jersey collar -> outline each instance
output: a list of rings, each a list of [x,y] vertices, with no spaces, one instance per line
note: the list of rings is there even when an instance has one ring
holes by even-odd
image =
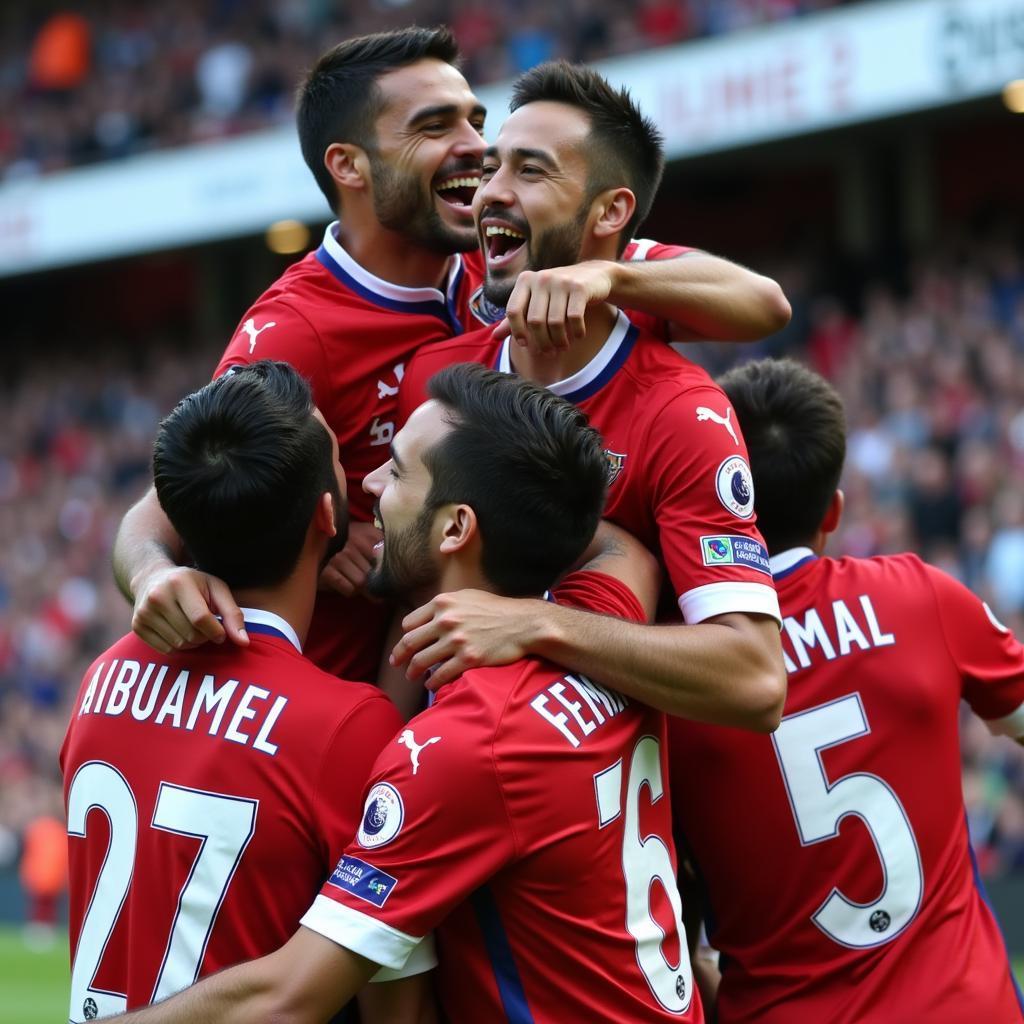
[[[285,619],[275,613],[260,609],[242,607],[241,610],[247,631],[253,633],[277,636],[290,642],[301,655],[302,647],[294,629]]]
[[[457,334],[463,331],[456,312],[458,289],[464,273],[464,265],[460,254],[454,254],[451,258],[445,293],[433,287],[412,288],[394,284],[372,274],[352,258],[338,240],[336,234],[340,222],[336,221],[327,226],[322,244],[316,252],[316,258],[329,272],[350,289],[375,304],[396,312],[421,313],[436,316],[448,323]]]
[[[814,560],[818,557],[812,549],[802,546],[786,550],[770,557],[770,570],[773,577],[776,581],[786,577],[808,562]]]
[[[595,394],[610,380],[629,356],[639,332],[620,309],[614,324],[605,342],[594,358],[581,369],[571,376],[547,386],[549,390],[575,404]],[[503,341],[496,366],[501,372],[512,373],[511,352],[511,337]]]

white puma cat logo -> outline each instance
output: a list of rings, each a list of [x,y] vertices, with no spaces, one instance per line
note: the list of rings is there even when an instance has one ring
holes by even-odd
[[[711,421],[725,427],[737,446],[739,445],[739,440],[737,435],[731,422],[731,415],[732,411],[731,407],[727,407],[727,412],[724,418],[711,409],[706,407],[701,406],[696,408],[696,416],[698,421]]]
[[[439,741],[441,737],[435,736],[428,739],[422,744],[417,743],[414,736],[413,730],[405,728],[396,742],[400,745],[404,745],[409,749],[411,761],[413,769],[413,775],[417,774],[419,762],[420,753],[428,746]]]
[[[242,324],[241,330],[249,335],[250,339],[250,354],[254,351],[255,345],[259,334],[272,327],[276,326],[276,322],[272,321],[268,322],[262,327],[256,329],[254,318],[250,318]]]

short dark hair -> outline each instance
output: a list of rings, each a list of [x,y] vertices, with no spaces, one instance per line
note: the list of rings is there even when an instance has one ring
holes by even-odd
[[[425,506],[428,511],[449,503],[466,503],[475,510],[482,539],[482,569],[487,578],[501,593],[510,596],[537,595],[553,585],[577,561],[590,543],[602,514],[609,470],[600,436],[577,407],[534,383],[475,364],[463,363],[445,368],[430,379],[427,392],[443,406],[454,428],[422,457],[433,478]]]
[[[383,98],[376,81],[381,75],[427,58],[433,58],[453,65],[457,64],[459,53],[455,39],[449,27],[422,28],[414,27],[366,35],[345,40],[321,56],[300,85],[297,94],[297,126],[303,157],[333,211],[337,203],[336,185],[324,164],[324,152],[334,142],[348,142],[371,151],[376,143],[375,122],[383,107]]]
[[[772,554],[810,542],[819,528],[839,483],[846,451],[846,422],[841,399],[833,387],[823,378],[792,359],[765,359],[740,366],[720,377],[718,382],[731,402],[747,444],[752,470],[758,526]]]
[[[287,363],[265,360],[233,370],[182,400],[160,425],[153,453],[154,483],[160,504],[183,541],[197,568],[221,577],[232,589],[280,584],[294,570],[320,495],[329,491],[339,503],[330,435],[313,414],[314,406],[309,384]]]
[[[512,112],[532,102],[545,101],[564,103],[582,110],[588,117],[591,131],[587,142],[589,171],[588,192],[591,198],[607,188],[628,187],[636,197],[636,211],[622,233],[619,248],[620,253],[649,213],[661,179],[664,167],[663,139],[655,124],[641,112],[626,88],[616,90],[598,73],[587,67],[562,61],[553,61],[538,65],[520,76],[513,84]]]

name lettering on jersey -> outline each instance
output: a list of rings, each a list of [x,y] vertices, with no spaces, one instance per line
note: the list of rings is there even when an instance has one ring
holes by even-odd
[[[341,859],[328,880],[328,883],[380,908],[384,905],[397,884],[397,879],[386,872],[360,859],[345,855]]]
[[[277,754],[278,746],[271,740],[271,733],[288,702],[285,696],[276,696],[271,703],[272,691],[251,683],[239,694],[240,682],[232,678],[219,684],[213,675],[205,674],[198,686],[189,691],[190,670],[180,670],[164,694],[163,688],[170,667],[150,662],[144,667],[132,659],[114,659],[104,673],[105,663],[98,664],[82,699],[78,715],[102,713],[116,718],[129,709],[132,719],[193,732],[204,729],[208,735],[253,748],[271,756]]]
[[[249,351],[251,355],[254,350],[259,334],[268,329],[276,326],[276,322],[270,321],[259,328],[256,327],[254,318],[250,318],[242,324],[241,331],[247,334],[250,338],[249,345]]]
[[[549,686],[531,700],[530,705],[543,719],[559,731],[574,748],[579,747],[584,738],[625,709],[629,703],[625,697],[594,682],[582,675],[569,674]],[[573,699],[573,692],[581,698],[583,702]]]
[[[698,422],[702,422],[709,421],[720,425],[725,428],[732,438],[737,447],[739,446],[739,439],[731,422],[731,417],[732,411],[731,406],[727,407],[727,411],[724,417],[708,407],[701,406],[696,408],[696,417]]]
[[[810,608],[804,613],[802,621],[790,615],[784,618],[784,633],[792,649],[792,657],[784,644],[783,651],[785,666],[789,673],[811,666],[811,652],[817,651],[828,661],[849,655],[855,648],[862,651],[894,645],[896,641],[893,633],[882,631],[869,595],[860,595],[857,615],[841,598],[832,602],[830,611],[823,617],[816,608]]]
[[[418,773],[420,755],[423,750],[431,744],[439,742],[441,738],[440,736],[435,736],[428,739],[422,744],[417,743],[412,729],[405,729],[396,742],[400,745],[406,746],[410,753],[410,758],[414,775]]]
[[[377,380],[378,392],[378,400],[383,400],[384,398],[396,396],[399,392],[399,388],[404,376],[404,363],[399,363],[393,367],[392,372],[394,376],[395,382],[393,386],[382,380]]]

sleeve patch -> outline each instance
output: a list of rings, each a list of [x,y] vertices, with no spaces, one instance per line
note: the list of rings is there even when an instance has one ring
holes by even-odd
[[[770,561],[766,547],[758,541],[750,537],[734,535],[718,535],[700,537],[702,558],[704,566],[729,565],[739,565],[771,575]]]
[[[358,858],[346,855],[341,858],[328,880],[328,884],[347,892],[381,909],[397,885],[397,878]]]

